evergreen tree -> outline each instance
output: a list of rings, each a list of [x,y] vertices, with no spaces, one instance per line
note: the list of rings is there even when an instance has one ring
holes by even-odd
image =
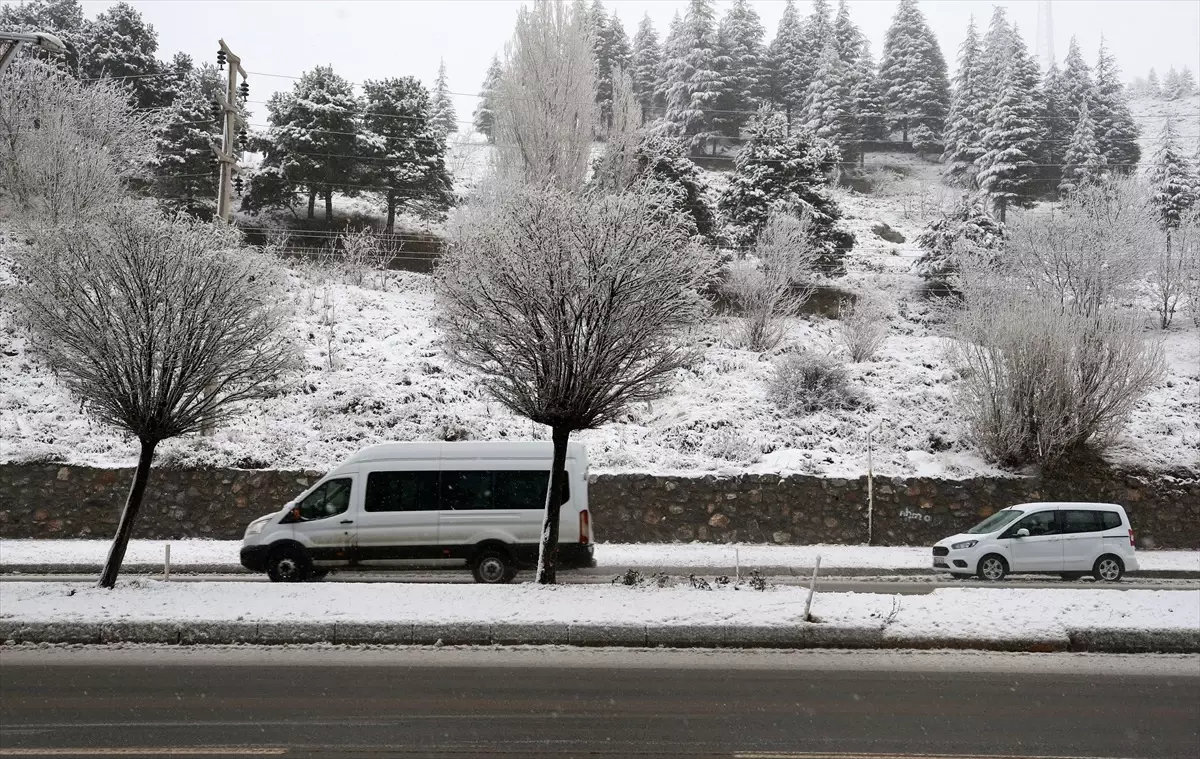
[[[92,22],[84,26],[79,47],[80,73],[85,78],[111,77],[123,79],[132,91],[135,104],[141,108],[163,107],[167,101],[157,79],[163,68],[155,56],[158,45],[157,34],[152,25],[146,22],[138,11],[126,2],[118,2],[96,16]]]
[[[489,143],[495,143],[495,126],[497,102],[503,71],[498,55],[494,55],[487,71],[473,116],[473,126],[476,131],[485,135]]]
[[[667,210],[682,213],[689,219],[692,233],[701,237],[707,242],[713,243],[716,231],[714,213],[707,199],[709,192],[702,173],[688,155],[688,146],[682,139],[660,134],[649,134],[639,144],[635,154],[637,162],[637,180],[650,189],[660,191],[662,197],[669,199]]]
[[[1172,65],[1163,79],[1161,94],[1162,98],[1169,101],[1179,99],[1180,95],[1179,78],[1178,73]]]
[[[829,189],[829,171],[841,160],[836,147],[803,129],[789,128],[782,114],[765,114],[752,123],[752,136],[735,158],[735,169],[720,199],[719,205],[729,222],[732,241],[738,246],[750,246],[756,241],[773,209],[783,208],[808,217],[813,240],[825,250],[827,259],[837,260],[854,245],[854,237],[840,226],[841,212]]]
[[[50,60],[62,61],[68,70],[74,73],[79,72],[79,49],[85,37],[86,27],[91,23],[85,20],[79,0],[30,0],[23,2],[0,5],[0,29],[27,33],[42,31],[53,33],[61,39],[67,48],[66,54],[60,59],[56,57]]]
[[[1084,60],[1076,39],[1072,37],[1068,53],[1064,62],[1064,69],[1062,75],[1062,82],[1067,108],[1067,115],[1072,125],[1077,122],[1081,108],[1086,104],[1091,108],[1095,105],[1095,90],[1090,69]]]
[[[757,13],[747,0],[735,0],[719,27],[718,40],[721,76],[721,95],[715,120],[726,136],[736,138],[759,102],[769,96],[769,88],[766,82],[765,50],[763,40],[766,33]]]
[[[613,112],[614,72],[618,71],[629,72],[632,54],[629,40],[624,28],[615,12],[610,17],[606,12],[600,0],[593,0],[589,14],[597,66],[596,102],[599,107],[600,128],[601,134],[606,134],[612,126]]]
[[[964,244],[975,251],[995,255],[1002,248],[1007,236],[1005,226],[992,217],[978,196],[964,194],[952,212],[945,213],[930,223],[916,238],[917,245],[924,251],[914,268],[917,273],[931,283],[945,287],[959,269],[957,258],[958,246]]]
[[[851,162],[857,154],[858,149],[854,102],[851,91],[848,72],[838,53],[837,41],[831,36],[827,40],[821,59],[809,89],[805,112],[807,129],[811,131],[819,138],[830,141],[840,149],[843,159]]]
[[[1006,10],[1003,6],[995,6],[987,30],[981,42],[978,64],[978,75],[976,85],[981,95],[982,116],[984,121],[998,99],[1004,71],[1012,52],[1013,40],[1013,30],[1007,19]]]
[[[449,90],[448,79],[444,59],[441,59],[439,66],[432,103],[432,122],[436,130],[443,138],[458,131],[457,116]]]
[[[1159,78],[1154,68],[1152,67],[1149,72],[1147,81],[1148,95],[1153,98],[1158,98],[1162,97],[1161,87]]]
[[[714,0],[690,0],[683,20],[678,48],[683,60],[678,67],[681,76],[671,82],[667,98],[666,121],[674,134],[687,137],[694,152],[701,153],[705,145],[711,142],[715,152],[715,139],[719,134],[714,119],[722,90],[718,66],[716,25]]]
[[[833,35],[836,41],[839,56],[848,69],[853,69],[862,53],[866,40],[860,28],[853,21],[850,16],[846,0],[839,0],[838,8],[833,23]]]
[[[374,190],[383,197],[387,215],[385,231],[393,232],[397,210],[413,204],[427,213],[440,213],[449,207],[452,198],[451,181],[445,165],[446,145],[442,125],[437,122],[436,105],[423,85],[414,76],[363,82],[365,102],[361,141],[366,147],[365,169],[361,175],[366,183],[383,189]]]
[[[1012,206],[1029,206],[1034,199],[1037,183],[1035,160],[1041,146],[1040,111],[1036,97],[1038,68],[1029,56],[1019,35],[1013,34],[1013,51],[1005,71],[1000,97],[990,112],[988,127],[983,136],[984,153],[980,158],[977,178],[980,188],[992,198],[1000,221],[1005,221],[1007,207]]]
[[[683,18],[677,10],[668,28],[668,32],[663,47],[661,64],[656,82],[655,93],[655,101],[660,104],[663,122],[666,123],[666,112],[669,95],[673,84],[683,76],[684,64],[684,52],[681,47],[683,40]]]
[[[1042,88],[1042,121],[1044,138],[1041,150],[1038,157],[1041,164],[1037,173],[1041,178],[1041,186],[1047,190],[1057,188],[1062,178],[1067,149],[1070,144],[1079,120],[1077,115],[1073,116],[1069,105],[1063,77],[1056,64],[1052,63],[1044,76]]]
[[[974,186],[975,161],[983,154],[982,133],[986,123],[985,98],[980,86],[981,75],[980,66],[981,48],[973,17],[968,26],[966,38],[960,47],[952,100],[944,135],[945,150],[942,159],[946,164],[945,175],[952,183],[967,187]]]
[[[822,58],[827,43],[835,39],[832,14],[828,0],[813,0],[813,11],[807,18],[803,27],[803,54],[800,59],[799,64],[801,77],[805,83],[805,91],[806,97]]]
[[[349,82],[334,73],[331,67],[318,66],[302,75],[290,92],[277,92],[267,103],[269,129],[254,140],[255,151],[263,154],[262,167],[252,186],[246,204],[248,208],[290,204],[297,192],[306,192],[308,196],[308,219],[314,219],[316,198],[319,194],[325,201],[325,222],[331,227],[333,222],[332,194],[337,190],[349,195],[355,194],[355,178],[361,169],[362,159],[357,157],[360,105]]]
[[[657,81],[662,65],[662,51],[659,44],[658,36],[647,13],[639,24],[638,30],[634,38],[631,62],[631,75],[635,94],[643,112],[644,117],[648,122],[657,114],[661,112],[665,104],[661,98],[657,86]]]
[[[1179,85],[1180,97],[1187,98],[1196,94],[1197,85],[1195,77],[1189,67],[1184,66],[1179,73]]]
[[[1167,117],[1159,139],[1159,143],[1147,172],[1147,178],[1153,193],[1152,201],[1160,224],[1167,232],[1169,245],[1170,231],[1178,228],[1189,211],[1200,206],[1200,173],[1180,148],[1172,117]]]
[[[1095,125],[1085,104],[1081,110],[1078,123],[1065,154],[1062,176],[1058,189],[1061,196],[1065,197],[1081,186],[1102,180],[1107,175],[1107,164],[1104,156],[1099,149]]]
[[[800,63],[805,53],[804,27],[794,0],[787,0],[776,34],[769,47],[767,56],[772,69],[770,80],[772,102],[784,112],[789,124],[802,113],[807,93],[808,82],[805,78]]]
[[[190,57],[180,53],[172,61],[171,103],[165,115],[164,125],[156,136],[156,151],[150,163],[153,174],[153,190],[163,206],[173,211],[180,211],[205,219],[211,219],[215,213],[219,171],[214,149],[220,146],[222,139],[221,121],[213,118],[212,104],[214,94],[223,84],[216,68],[210,65],[198,70],[193,65]]]
[[[901,128],[904,142],[908,140],[908,130],[919,124],[925,124],[935,133],[941,133],[949,106],[949,87],[946,64],[936,40],[916,0],[901,0],[886,35],[879,74],[880,86],[883,92],[885,109],[892,124]]]
[[[1105,46],[1102,39],[1096,71],[1094,101],[1092,115],[1095,125],[1098,148],[1110,166],[1118,173],[1131,174],[1142,157],[1139,142],[1140,130],[1129,108],[1127,94],[1120,80],[1120,75],[1115,59]]]
[[[864,39],[856,62],[850,71],[850,90],[857,133],[859,162],[861,167],[864,161],[866,141],[880,141],[885,139],[887,135],[886,122],[882,95],[880,91],[869,43]]]

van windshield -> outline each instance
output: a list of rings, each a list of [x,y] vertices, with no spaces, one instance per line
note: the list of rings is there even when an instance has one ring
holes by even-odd
[[[997,531],[1001,529],[1022,516],[1023,512],[1015,509],[1006,509],[997,512],[968,530],[966,534],[985,534]]]

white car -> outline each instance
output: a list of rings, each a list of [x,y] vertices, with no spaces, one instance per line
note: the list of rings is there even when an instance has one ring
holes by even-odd
[[[1115,504],[1057,502],[1021,504],[996,512],[966,532],[942,540],[933,546],[933,569],[960,577],[975,575],[986,581],[999,581],[1011,573],[1058,573],[1065,579],[1076,579],[1090,573],[1099,581],[1116,582],[1128,571],[1136,571],[1138,567],[1135,551],[1134,531],[1122,506]]]
[[[550,442],[434,442],[379,444],[357,452],[281,509],[253,521],[245,532],[240,555],[242,565],[254,572],[266,572],[272,581],[301,581],[318,578],[330,569],[367,569],[468,566],[479,583],[508,583],[519,570],[537,565],[553,450]],[[559,522],[558,565],[562,568],[593,566],[593,534],[588,506],[587,452],[582,444],[570,443],[567,451],[563,500]]]

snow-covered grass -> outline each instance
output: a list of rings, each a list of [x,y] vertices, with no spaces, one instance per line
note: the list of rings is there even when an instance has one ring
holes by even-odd
[[[698,570],[739,565],[746,570],[758,567],[812,567],[818,555],[825,569],[928,569],[930,564],[928,547],[878,547],[835,545],[784,546],[747,544],[631,544],[601,543],[596,546],[597,566],[618,571],[630,568],[649,571],[662,567],[693,567]],[[171,565],[181,570],[203,565],[238,565],[241,542],[194,539],[176,540],[134,540],[130,542],[124,561],[126,566],[139,565],[162,566],[165,545],[171,545]],[[0,540],[0,566],[63,565],[101,565],[111,543],[106,540]],[[1200,571],[1200,551],[1139,551],[1137,557],[1143,571]]]
[[[267,586],[261,583],[174,583],[141,580],[122,583],[112,592],[84,584],[6,582],[0,585],[0,619],[28,622],[295,622],[392,622],[400,624],[453,624],[752,625],[782,627],[802,624],[806,590],[780,587],[760,591],[727,587],[704,591],[685,586],[650,588],[615,586],[459,586],[408,584]],[[1003,639],[1061,635],[1069,629],[1096,627],[1136,629],[1195,629],[1200,622],[1200,591],[1095,590],[941,589],[924,596],[818,593],[812,612],[826,625],[886,628],[886,633],[909,636]]]

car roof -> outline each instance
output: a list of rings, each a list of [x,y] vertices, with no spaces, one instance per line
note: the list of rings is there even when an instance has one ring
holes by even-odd
[[[1029,502],[1008,507],[1018,509],[1063,509],[1084,510],[1115,509],[1124,511],[1123,507],[1118,504],[1108,503],[1086,502]]]

